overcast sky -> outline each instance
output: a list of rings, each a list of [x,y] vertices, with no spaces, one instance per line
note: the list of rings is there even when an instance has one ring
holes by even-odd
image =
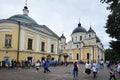
[[[63,32],[65,36],[67,39],[67,43],[70,39],[71,41],[71,35],[72,31],[76,28],[79,22],[79,17],[82,27],[84,27],[87,31],[89,28],[91,24],[92,29],[96,32],[97,35],[100,39],[103,44],[105,49],[109,47],[109,43],[111,39],[105,31],[106,29],[104,28],[107,18],[108,13],[109,15],[109,11],[106,10],[106,6],[108,5],[100,3],[100,0],[28,0],[27,4],[29,11],[29,16],[33,18],[37,23],[41,25],[45,25],[47,26],[59,36],[61,36]],[[22,10],[25,5],[25,0],[0,0],[0,19],[6,19],[12,16],[13,15],[18,14],[22,14]]]

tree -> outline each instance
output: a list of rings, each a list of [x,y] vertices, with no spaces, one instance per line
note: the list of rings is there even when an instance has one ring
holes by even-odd
[[[106,49],[105,52],[105,59],[108,60],[113,60],[114,58],[114,54],[112,50],[113,49]]]
[[[106,32],[110,35],[109,36],[116,39],[116,41],[113,41],[113,39],[110,43],[110,46],[113,50],[114,52],[120,54],[120,48],[119,50],[120,46],[120,0],[101,0],[102,3],[106,3],[110,6],[107,7],[108,10],[110,10],[110,15],[109,13],[108,17],[105,28],[106,28]]]
[[[117,53],[114,52],[113,49],[108,48],[108,49],[105,50],[105,59],[108,60],[120,60],[120,58]]]

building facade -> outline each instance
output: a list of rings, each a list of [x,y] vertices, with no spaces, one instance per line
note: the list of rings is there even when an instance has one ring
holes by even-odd
[[[61,59],[65,62],[67,61],[68,62],[83,61],[84,61],[84,62],[88,60],[93,61],[97,61],[104,60],[104,50],[103,45],[100,40],[97,36],[93,29],[90,27],[91,28],[87,31],[83,26],[82,28],[80,21],[78,25],[75,29],[74,29],[71,35],[71,39],[67,44],[66,41],[66,37],[62,34],[61,38],[60,36],[59,45],[60,43],[59,47],[61,52]]]
[[[13,59],[19,61],[23,60],[36,61],[39,59],[40,60],[50,59],[54,60],[58,60],[58,43],[59,37],[51,30],[45,25],[41,25],[37,24],[37,22],[28,15],[29,11],[27,6],[25,6],[23,10],[23,14],[20,14],[14,15],[7,19],[1,19],[0,22],[0,61],[2,61],[4,60],[5,62],[10,61]]]

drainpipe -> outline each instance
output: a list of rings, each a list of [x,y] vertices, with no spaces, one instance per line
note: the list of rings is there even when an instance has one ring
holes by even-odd
[[[18,41],[17,54],[17,61],[19,61],[19,52],[20,40],[20,22],[18,22],[18,28],[19,26],[18,35]]]

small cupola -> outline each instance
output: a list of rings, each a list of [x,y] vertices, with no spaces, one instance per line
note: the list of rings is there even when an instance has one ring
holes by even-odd
[[[91,25],[88,31],[88,33],[92,32],[90,33],[95,33],[93,29],[91,27]]]
[[[66,38],[63,33],[61,37],[59,38],[61,39],[66,39]]]
[[[24,6],[23,13],[23,15],[27,15],[28,16],[29,11],[27,6]]]

